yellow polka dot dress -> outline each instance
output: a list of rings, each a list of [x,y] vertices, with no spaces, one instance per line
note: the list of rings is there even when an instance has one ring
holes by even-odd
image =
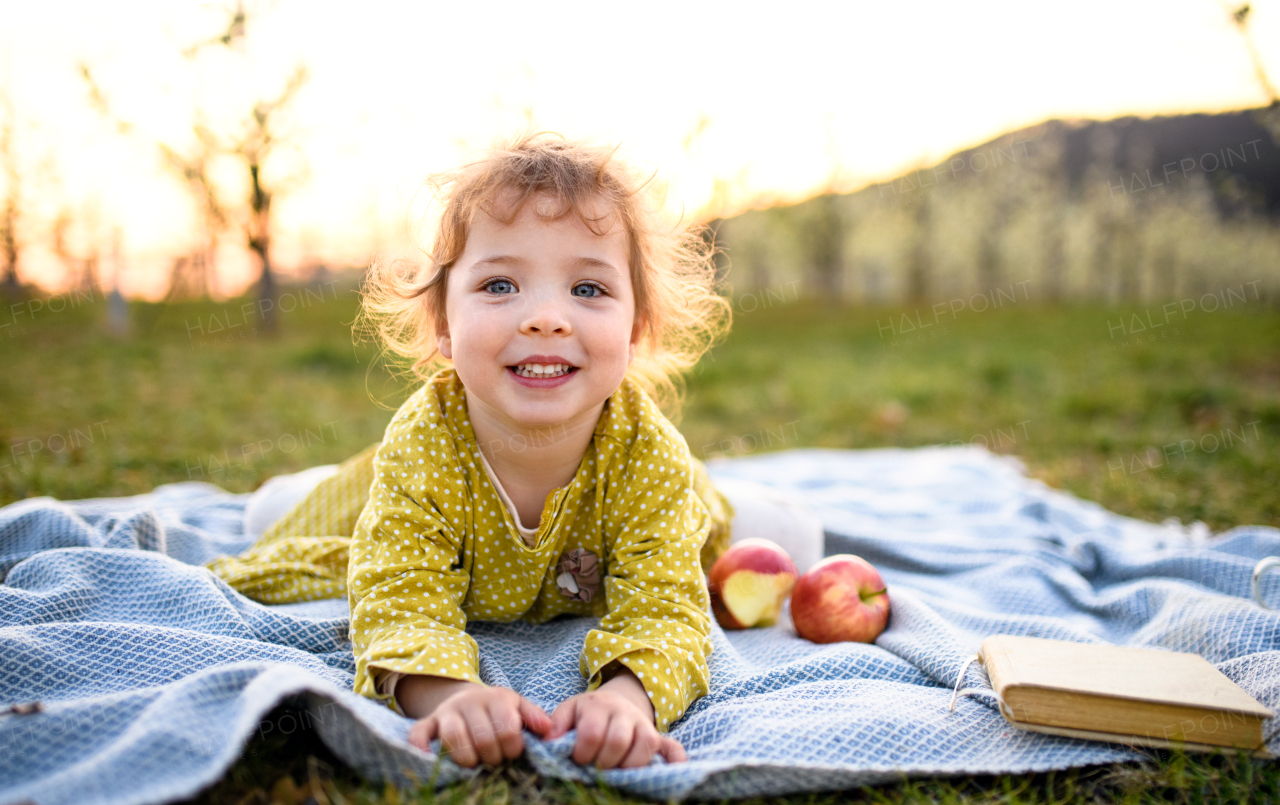
[[[270,530],[246,555],[212,562],[214,571],[251,597],[278,602],[324,597],[340,562],[347,559],[346,588],[351,607],[351,637],[356,658],[355,691],[396,708],[387,681],[418,673],[479,682],[477,643],[464,629],[468,619],[541,623],[564,613],[599,617],[599,624],[587,634],[579,669],[593,691],[620,665],[634,672],[654,704],[658,729],[663,732],[707,691],[710,613],[704,570],[729,546],[731,510],[679,433],[643,390],[627,379],[607,401],[573,480],[547,495],[540,521],[526,541],[481,455],[468,417],[464,390],[453,368],[437,373],[397,411],[380,444],[349,460]],[[349,522],[353,507],[350,497],[335,493],[359,479],[364,466],[369,484],[349,541],[349,560],[331,534]]]
[[[239,556],[222,556],[209,563],[207,567],[244,595],[267,604],[294,603],[316,599],[340,597],[346,594],[350,537],[360,514],[367,503],[373,476],[373,461],[378,444],[374,444],[339,465],[337,473],[325,479],[301,501],[267,529],[250,550]]]

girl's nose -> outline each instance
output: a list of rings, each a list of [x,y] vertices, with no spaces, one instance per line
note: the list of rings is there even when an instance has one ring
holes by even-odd
[[[559,334],[566,335],[572,333],[572,326],[565,310],[569,300],[557,298],[557,294],[549,290],[534,292],[526,297],[528,306],[524,312],[520,329],[522,333]]]

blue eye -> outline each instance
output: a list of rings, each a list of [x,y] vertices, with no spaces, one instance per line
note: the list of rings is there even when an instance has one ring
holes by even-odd
[[[605,292],[602,286],[594,283],[586,283],[585,282],[574,287],[573,291],[574,295],[585,298],[594,298],[605,294]],[[580,294],[576,292],[582,288],[593,289],[597,293],[589,294]]]
[[[490,281],[483,286],[486,290],[493,292],[493,286],[504,285],[510,286],[514,291],[514,285],[509,280],[501,279],[496,279]],[[496,291],[500,296],[505,294],[501,291]]]

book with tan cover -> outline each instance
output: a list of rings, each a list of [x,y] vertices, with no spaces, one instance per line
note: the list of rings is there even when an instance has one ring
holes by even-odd
[[[984,640],[979,655],[994,689],[1001,699],[1001,712],[1015,727],[1039,732],[1131,744],[1204,750],[1236,746],[1270,758],[1263,741],[1263,720],[1274,715],[1198,654],[1007,635],[995,635]]]

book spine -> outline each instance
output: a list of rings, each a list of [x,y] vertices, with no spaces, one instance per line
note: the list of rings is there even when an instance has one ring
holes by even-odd
[[[1005,692],[1009,686],[1016,683],[1016,677],[1010,656],[1003,642],[997,637],[991,637],[983,642],[979,653],[993,689],[1002,701],[1001,712],[1008,718],[1012,715],[1016,720],[1017,716],[1004,700]]]

